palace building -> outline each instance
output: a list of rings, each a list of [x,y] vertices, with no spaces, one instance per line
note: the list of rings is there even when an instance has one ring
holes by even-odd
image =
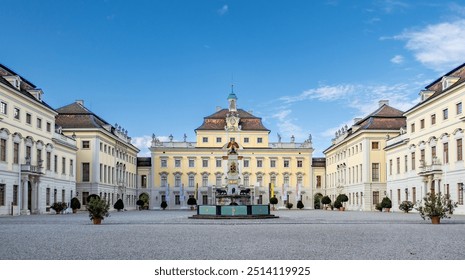
[[[62,128],[64,134],[75,139],[77,143],[76,184],[77,191],[76,195],[84,206],[87,201],[87,197],[92,194],[97,194],[102,199],[107,200],[112,207],[118,199],[122,199],[126,209],[133,209],[136,207],[137,193],[137,154],[140,150],[131,144],[131,139],[128,135],[127,131],[117,124],[111,125],[107,122],[84,106],[84,101],[79,100],[71,104],[57,109],[58,115],[55,120]]]
[[[370,211],[375,209],[375,205],[386,195],[386,186],[387,182],[385,161],[386,163],[386,158],[384,149],[386,146],[386,140],[397,135],[400,128],[405,126],[405,118],[402,111],[396,109],[390,106],[388,100],[381,100],[379,103],[379,108],[364,118],[358,118],[354,119],[354,124],[349,128],[346,126],[337,131],[330,147],[324,151],[326,159],[326,189],[324,195],[328,195],[333,202],[339,194],[346,194],[349,199],[346,205],[346,209],[351,210],[355,210]]]
[[[55,212],[49,208],[55,202],[69,203],[71,199],[76,193],[76,141],[72,138],[64,135],[60,127],[56,125],[55,118],[59,114],[43,100],[43,91],[27,80],[5,66],[0,64],[0,215],[39,214],[50,212]]]
[[[169,142],[161,142],[154,134],[150,149],[152,162],[150,171],[152,189],[146,192],[150,197],[151,210],[159,208],[162,201],[166,201],[169,209],[186,208],[187,197],[196,197],[198,205],[215,204],[215,196],[216,190],[225,188],[232,181],[227,178],[228,170],[228,143],[233,142],[237,143],[238,164],[234,167],[238,174],[238,178],[233,183],[241,190],[248,190],[251,196],[253,204],[268,204],[270,195],[276,196],[279,202],[277,207],[283,207],[287,201],[296,205],[300,199],[306,208],[313,208],[313,188],[312,155],[313,151],[311,137],[302,143],[296,143],[293,135],[290,142],[282,142],[280,136],[278,142],[269,142],[270,131],[263,124],[261,118],[254,116],[252,112],[237,108],[237,98],[233,90],[227,99],[229,104],[228,108],[217,108],[216,112],[204,118],[203,123],[195,130],[196,136],[196,142],[188,142],[185,136],[183,142],[174,142],[172,135]]]
[[[465,166],[463,154],[463,149],[465,122],[465,115],[463,111],[463,102],[465,102],[465,63],[436,80],[427,86],[420,93],[420,102],[404,113],[406,120],[406,126],[401,129],[400,134],[388,140],[386,148],[386,163],[388,170],[388,179],[387,186],[388,194],[392,201],[394,211],[398,211],[399,204],[403,201],[410,201],[414,202],[421,201],[424,196],[432,190],[448,195],[453,201],[458,202],[457,214],[465,214],[465,208],[463,203],[465,174]]]

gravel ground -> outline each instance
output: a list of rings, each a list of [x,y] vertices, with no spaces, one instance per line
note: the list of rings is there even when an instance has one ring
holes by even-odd
[[[92,225],[86,213],[62,215],[38,215],[13,217],[9,216],[0,217],[0,260],[202,260],[239,260],[243,259],[260,260],[450,260],[465,260],[465,216],[454,215],[451,219],[441,220],[441,225],[432,225],[429,220],[424,221],[417,213],[404,214],[396,213],[306,210],[288,210],[272,211],[280,218],[263,220],[198,220],[188,219],[194,211],[136,211],[114,212],[99,225]]]

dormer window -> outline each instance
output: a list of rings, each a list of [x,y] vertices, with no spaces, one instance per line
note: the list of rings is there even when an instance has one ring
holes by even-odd
[[[444,76],[442,79],[442,90],[445,90],[451,86],[459,80],[459,77],[448,76]]]
[[[28,90],[29,93],[34,96],[34,98],[38,100],[38,101],[42,101],[42,99],[43,91],[40,89],[35,89],[33,90]]]
[[[19,90],[20,90],[21,82],[21,78],[18,76],[4,76],[5,79],[14,87]]]
[[[427,99],[434,94],[435,91],[426,90],[422,90],[422,92],[421,90],[419,94],[421,97],[421,101],[423,101]]]

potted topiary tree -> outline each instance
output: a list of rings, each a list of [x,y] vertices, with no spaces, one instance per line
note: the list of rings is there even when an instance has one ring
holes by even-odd
[[[337,199],[334,203],[334,208],[336,208],[340,211],[344,211],[343,209],[342,202],[338,200]]]
[[[286,208],[290,209],[289,210],[293,207],[293,203],[288,202],[287,204],[286,202]]]
[[[143,207],[144,203],[145,202],[140,199],[136,201],[136,205],[139,206],[139,210],[141,211]]]
[[[381,212],[382,212],[383,208],[381,205],[381,203],[377,203],[375,206],[375,209]]]
[[[302,209],[304,208],[304,205],[300,199],[297,203],[297,208],[301,210]]]
[[[315,193],[314,200],[314,209],[321,209],[321,200],[323,196],[321,193],[317,193],[316,195]]]
[[[384,197],[381,203],[381,205],[385,212],[390,212],[391,207],[392,209],[392,204],[391,200],[387,197]]]
[[[190,206],[191,210],[194,210],[196,205],[197,205],[196,200],[194,197],[189,197],[188,201],[187,202],[188,205]]]
[[[106,200],[101,199],[97,197],[92,197],[89,202],[86,206],[86,208],[89,213],[89,217],[93,222],[93,224],[101,224],[101,220],[105,219],[104,218],[109,216],[109,210],[110,206],[107,202]]]
[[[123,209],[124,209],[124,204],[122,200],[123,199],[118,199],[114,205],[113,207],[119,212],[120,211]]]
[[[167,207],[168,206],[166,201],[162,201],[160,206],[164,211]]]
[[[270,197],[270,204],[272,204],[272,210],[275,210],[275,206],[278,202],[278,200],[274,195],[271,199]]]
[[[328,209],[328,207],[329,206],[326,206],[331,204],[331,198],[330,200],[329,196],[324,196],[321,201],[321,202],[324,206],[324,209]]]
[[[413,202],[409,201],[404,201],[399,205],[399,209],[405,213],[407,213],[412,210],[414,206]]]
[[[67,204],[63,202],[55,202],[55,204],[54,202],[50,208],[54,210],[56,214],[60,214],[62,211],[67,209]]]
[[[415,208],[420,214],[423,219],[427,217],[432,221],[432,224],[440,224],[440,218],[450,218],[453,213],[454,209],[457,207],[457,203],[451,201],[448,196],[445,196],[440,193],[436,194],[433,192],[427,194],[427,196],[423,198],[423,202],[418,204],[420,205]]]
[[[88,196],[86,200],[88,204],[88,201],[89,203],[91,198],[96,198],[101,199],[99,198],[101,197],[96,194],[92,194]]]
[[[78,198],[77,197],[73,197],[71,200],[71,206],[73,213],[76,213],[78,208],[79,209],[81,208],[81,204]]]
[[[345,210],[344,203],[348,201],[348,196],[344,194],[339,194],[337,198],[336,199],[336,200],[341,202],[341,207],[339,209],[340,211],[344,211]]]

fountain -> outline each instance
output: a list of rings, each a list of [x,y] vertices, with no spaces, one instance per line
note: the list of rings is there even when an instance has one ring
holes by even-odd
[[[278,216],[272,215],[270,213],[270,205],[259,205],[253,204],[250,193],[250,189],[243,187],[241,188],[239,184],[239,161],[242,160],[242,156],[239,156],[237,151],[239,146],[233,139],[227,145],[228,151],[227,155],[222,158],[227,161],[228,172],[227,170],[227,183],[225,188],[217,187],[215,193],[215,205],[201,205],[197,206],[197,214],[189,218],[196,219],[253,219],[278,218]]]

